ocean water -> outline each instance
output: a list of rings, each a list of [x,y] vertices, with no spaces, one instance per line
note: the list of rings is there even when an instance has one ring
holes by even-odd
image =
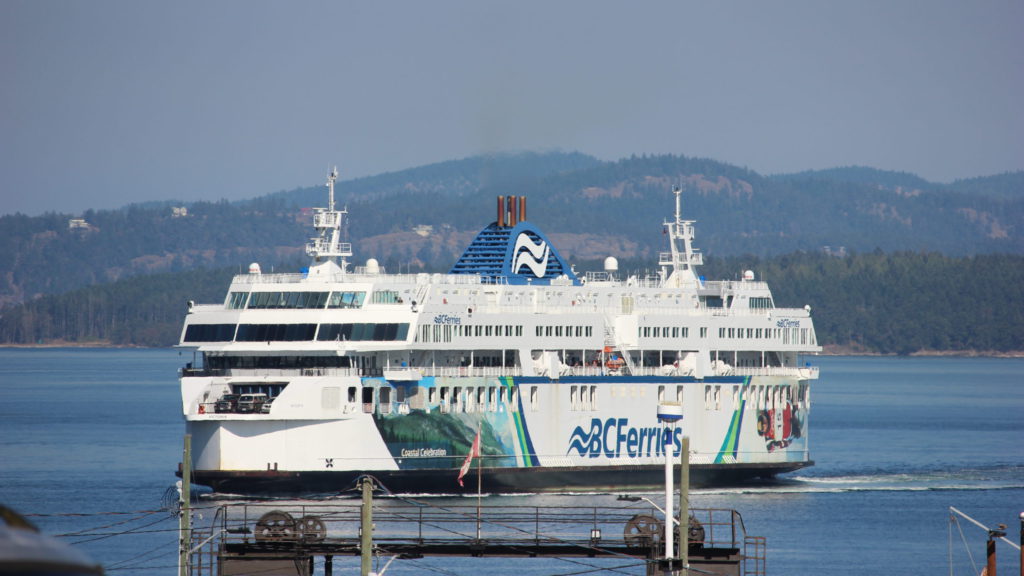
[[[1019,541],[1019,515],[1024,509],[1024,359],[823,357],[810,359],[821,368],[821,379],[813,385],[810,430],[811,451],[817,465],[769,485],[694,492],[691,506],[739,510],[749,534],[766,536],[768,575],[978,574],[984,565],[986,532],[964,521],[950,524],[951,505],[988,526],[1006,524],[1010,541]],[[163,507],[165,492],[175,483],[174,471],[182,455],[182,426],[176,371],[190,359],[173,350],[52,349],[0,349],[0,502],[24,514],[45,532],[86,551],[112,574],[175,574],[178,523]],[[559,575],[590,573],[643,574],[643,567],[619,560],[496,559],[401,559],[388,566],[387,574],[454,574],[503,573]],[[484,503],[530,506],[624,506],[613,494],[489,496]],[[1018,573],[1018,552],[999,542],[999,573]],[[335,559],[335,574],[358,574],[358,560]],[[436,498],[436,505],[451,505],[454,499]],[[224,501],[206,500],[200,506],[213,506]],[[660,504],[662,495],[647,495]]]

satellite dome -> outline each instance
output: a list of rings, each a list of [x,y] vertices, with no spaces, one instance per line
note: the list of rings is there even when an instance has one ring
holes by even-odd
[[[371,258],[366,261],[366,273],[368,274],[375,275],[380,273],[380,269],[378,261],[373,258]]]
[[[743,280],[746,281],[753,281],[755,278],[754,272],[751,270],[746,270],[743,274]]]
[[[261,269],[259,264],[255,262],[254,262],[249,265],[248,273],[251,274],[261,274]]]
[[[618,262],[615,257],[609,256],[604,261],[604,270],[607,272],[613,272],[618,271]]]

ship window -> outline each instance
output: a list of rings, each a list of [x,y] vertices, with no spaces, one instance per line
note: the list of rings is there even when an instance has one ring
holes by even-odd
[[[708,327],[701,327],[700,330],[700,337],[703,338],[707,338],[708,331]]]
[[[401,303],[400,297],[397,291],[389,290],[379,290],[373,292],[371,302],[375,304],[394,304]]]
[[[241,342],[274,341],[305,341],[312,340],[316,331],[316,324],[240,324],[236,340]]]
[[[658,402],[661,403],[665,401],[665,386],[663,385],[659,385],[658,388]]]
[[[595,384],[590,387],[590,410],[598,410],[597,387]]]
[[[681,406],[683,402],[683,386],[681,385],[677,385],[676,388],[676,402],[678,402]]]
[[[230,294],[229,305],[229,309],[244,309],[249,296],[249,292],[233,292]]]
[[[578,390],[577,386],[570,386],[570,409],[574,411],[579,409],[578,404],[578,397],[577,399]]]
[[[401,341],[406,339],[408,335],[409,323],[382,323],[378,324],[368,323],[358,323],[356,324],[321,324],[317,336],[317,341],[365,341],[369,340],[382,341]],[[423,334],[425,341],[430,341],[429,332],[425,330]],[[435,336],[435,340],[439,339],[439,332]]]
[[[733,385],[732,390],[732,405],[734,408],[739,405],[738,398],[738,387]]]
[[[374,409],[374,388],[370,387],[363,387],[362,390],[362,395],[363,413],[373,413]]]
[[[543,336],[543,327],[541,326],[536,326],[535,328],[536,336],[539,337]]]
[[[391,388],[387,387],[381,387],[379,390],[379,404],[380,412],[385,414],[391,412]]]
[[[519,387],[517,386],[511,390],[510,407],[511,411],[517,412],[519,407],[520,395]]]
[[[188,326],[184,339],[185,342],[228,342],[232,340],[235,330],[235,324],[193,324]]]
[[[592,335],[592,326],[587,326],[586,329],[586,335],[587,337],[591,337]]]
[[[714,386],[714,410],[721,410],[721,391],[720,386]]]
[[[531,407],[532,411],[539,411],[539,391],[537,386],[531,386],[530,391],[530,397]]]
[[[546,326],[545,329],[545,336],[547,337],[551,337],[553,329],[552,326]]]
[[[357,402],[357,387],[348,387],[348,394],[347,399],[350,404]]]
[[[327,308],[361,308],[365,299],[365,292],[360,291],[358,292],[347,291],[345,292],[332,292],[327,302]]]
[[[710,385],[705,385],[705,409],[709,409],[711,405],[712,394],[712,390]]]

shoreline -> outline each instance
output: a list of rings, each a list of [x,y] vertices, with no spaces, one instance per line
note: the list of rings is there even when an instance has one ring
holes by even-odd
[[[31,344],[0,344],[0,349],[42,349],[65,348],[128,349],[172,349],[176,346],[150,346],[126,344],[113,344],[107,341],[74,342],[64,341],[48,341],[43,343]],[[1016,358],[1024,358],[1024,350],[1012,351],[952,350],[920,350],[905,356],[913,357]],[[895,353],[877,352],[850,345],[824,345],[822,351],[816,355],[823,356],[831,356],[896,357],[901,355]]]

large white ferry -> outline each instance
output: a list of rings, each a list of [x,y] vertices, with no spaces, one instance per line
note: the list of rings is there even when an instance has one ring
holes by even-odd
[[[194,350],[194,360],[181,374],[182,409],[192,441],[194,481],[226,493],[336,492],[369,473],[394,492],[455,493],[463,491],[456,477],[479,432],[481,487],[488,492],[570,491],[655,488],[663,484],[664,449],[678,457],[683,435],[690,437],[692,485],[721,485],[788,472],[811,465],[808,440],[809,382],[818,378],[818,369],[802,362],[800,355],[819,352],[809,308],[775,308],[769,287],[747,270],[741,280],[707,281],[696,272],[703,255],[693,248],[694,221],[681,219],[679,189],[675,189],[675,215],[664,223],[670,251],[661,253],[658,275],[619,277],[615,258],[606,259],[604,270],[579,275],[526,217],[525,197],[498,197],[497,219],[480,232],[447,274],[388,274],[372,259],[350,271],[351,244],[341,242],[341,225],[348,211],[334,209],[335,170],[328,178],[328,205],[313,214],[317,235],[305,247],[313,262],[298,274],[262,274],[257,264],[234,278],[223,304],[189,306],[179,345]],[[659,403],[681,403],[685,417],[675,432],[665,432],[656,419]]]

